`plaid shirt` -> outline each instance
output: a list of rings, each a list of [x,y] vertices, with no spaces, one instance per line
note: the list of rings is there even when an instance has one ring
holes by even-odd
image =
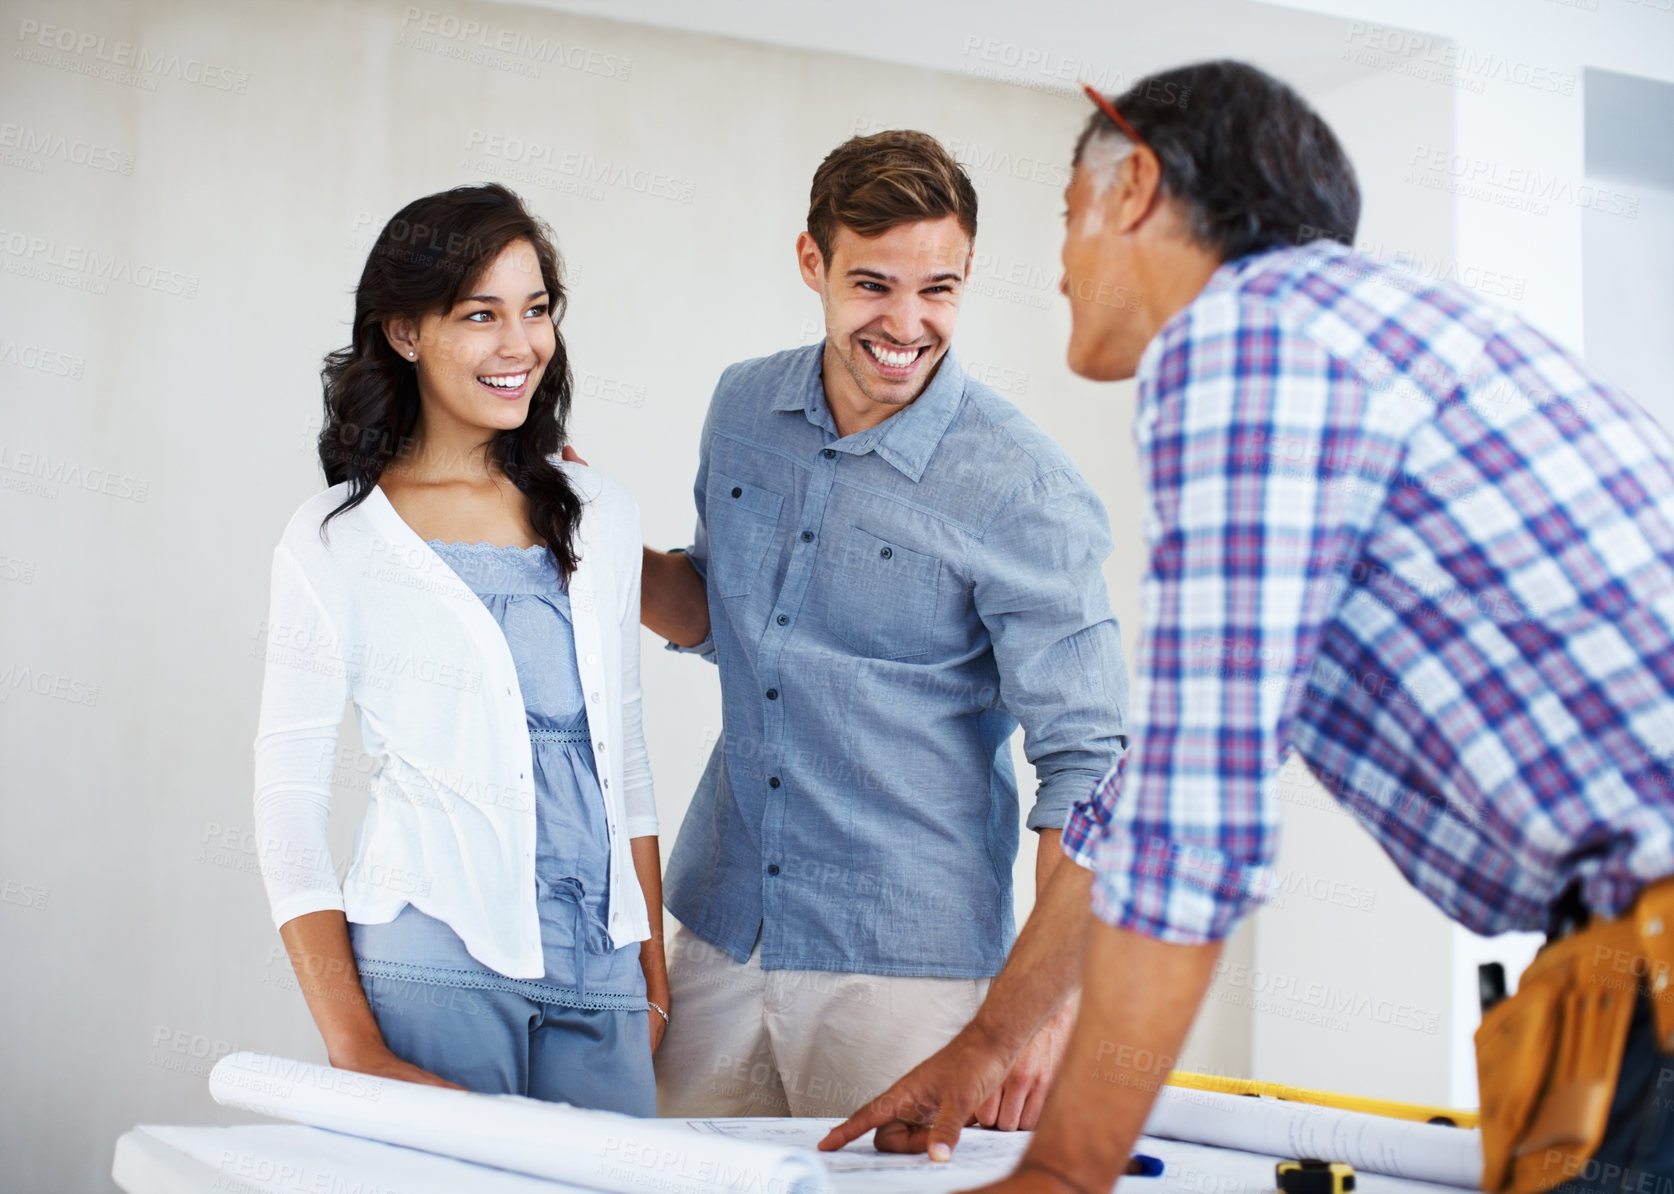
[[[1127,754],[1071,813],[1063,848],[1097,873],[1093,909],[1104,921],[1171,942],[1221,939],[1273,886],[1280,803],[1275,774],[1290,749],[1373,834],[1404,874],[1448,914],[1480,934],[1544,927],[1548,907],[1574,878],[1594,913],[1620,913],[1644,883],[1674,872],[1674,445],[1649,415],[1522,321],[1453,286],[1432,287],[1329,242],[1231,261],[1156,335],[1139,364],[1136,430],[1150,555]]]

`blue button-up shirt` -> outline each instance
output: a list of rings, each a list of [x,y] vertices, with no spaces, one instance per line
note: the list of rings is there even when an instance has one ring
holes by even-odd
[[[705,579],[712,635],[697,648],[719,664],[724,725],[667,865],[666,906],[683,924],[742,963],[760,938],[763,967],[914,976],[981,977],[998,973],[1016,933],[1011,874],[1019,843],[1019,802],[1008,742],[1020,723],[1040,782],[1027,826],[1062,829],[1070,808],[1121,757],[1128,678],[1101,568],[1112,548],[1105,509],[1065,452],[1011,405],[965,375],[950,351],[920,398],[875,427],[840,437],[825,400],[819,344],[732,366],[721,377],[706,420],[694,493],[698,517],[690,559]]]

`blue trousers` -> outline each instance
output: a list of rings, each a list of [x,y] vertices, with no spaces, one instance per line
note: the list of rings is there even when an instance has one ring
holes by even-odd
[[[657,1109],[647,1010],[583,1009],[536,1001],[509,992],[362,975],[362,984],[387,1046],[396,1056],[474,1092],[517,1095],[652,1118]]]
[[[1674,1073],[1674,1056],[1663,1054],[1658,1046],[1652,1009],[1647,996],[1641,993],[1637,999],[1604,1140],[1592,1159],[1557,1186],[1553,1194],[1674,1194]]]

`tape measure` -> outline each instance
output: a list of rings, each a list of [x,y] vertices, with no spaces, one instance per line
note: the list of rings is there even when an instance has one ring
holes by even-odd
[[[1281,1194],[1351,1194],[1355,1189],[1355,1174],[1352,1166],[1345,1163],[1305,1158],[1299,1160],[1278,1162],[1276,1166],[1276,1185]]]

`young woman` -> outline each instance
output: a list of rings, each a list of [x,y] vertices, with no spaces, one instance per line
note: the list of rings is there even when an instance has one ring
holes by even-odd
[[[333,1065],[367,1073],[654,1116],[652,1056],[667,1020],[657,822],[641,729],[638,646],[641,546],[637,509],[623,486],[559,455],[573,386],[559,324],[565,304],[557,257],[546,231],[503,186],[460,187],[412,202],[387,223],[368,257],[356,294],[352,344],[326,358],[320,457],[330,487],[298,509],[274,554],[267,664],[256,747],[256,829],[272,912]],[[327,842],[328,805],[345,700],[353,703],[364,749],[378,761],[352,864],[339,886]]]

